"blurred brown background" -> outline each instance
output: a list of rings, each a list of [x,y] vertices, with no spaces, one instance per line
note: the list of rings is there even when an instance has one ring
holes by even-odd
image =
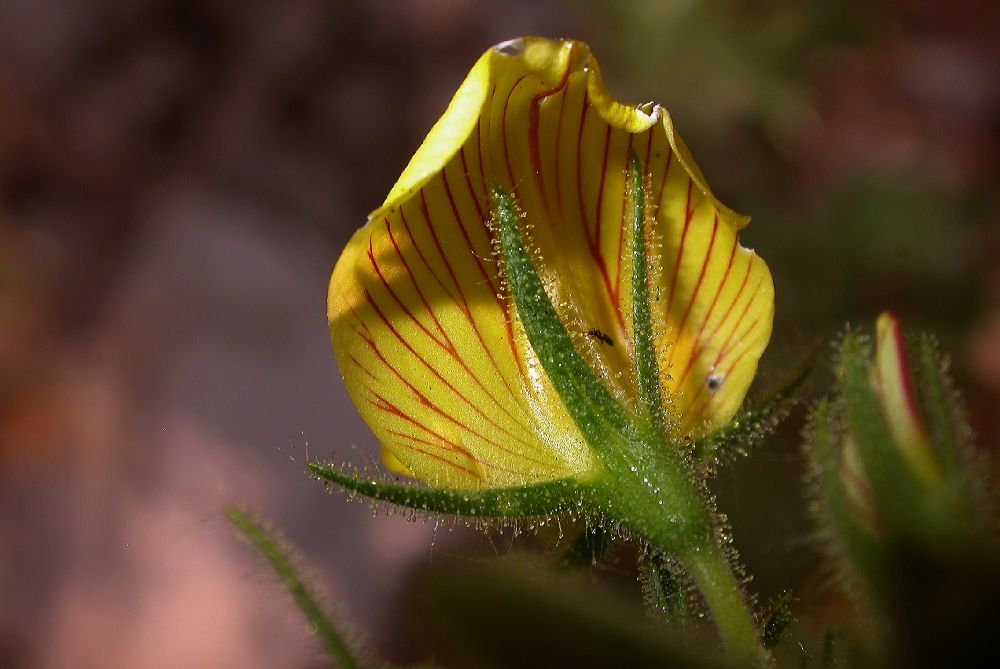
[[[305,456],[371,462],[378,449],[346,398],[327,339],[324,302],[328,273],[346,239],[384,195],[479,53],[491,44],[521,34],[565,35],[588,41],[601,61],[608,86],[620,100],[664,102],[721,199],[756,219],[744,237],[773,268],[778,298],[776,336],[763,366],[763,385],[793,364],[817,337],[830,338],[847,322],[870,327],[880,309],[894,309],[910,325],[936,332],[950,351],[982,445],[996,444],[1000,425],[1000,182],[1000,4],[987,0],[940,3],[657,2],[416,0],[245,2],[10,0],[0,3],[0,667],[312,667],[320,663],[295,610],[219,517],[225,502],[243,502],[274,520],[301,551],[318,584],[374,643],[394,657],[409,657],[408,643],[395,632],[398,591],[408,565],[495,550],[478,534],[443,531],[432,543],[433,523],[408,523],[329,496],[302,475]],[[824,596],[799,490],[801,468],[794,420],[776,440],[720,477],[721,508],[732,508],[737,542],[762,593],[791,585],[805,601]]]

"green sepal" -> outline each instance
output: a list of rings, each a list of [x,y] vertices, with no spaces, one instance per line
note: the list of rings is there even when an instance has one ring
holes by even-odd
[[[686,587],[682,577],[680,564],[667,561],[662,553],[647,546],[639,555],[639,567],[641,583],[646,600],[655,615],[678,630],[684,630],[689,622]]]
[[[574,479],[560,479],[538,484],[500,488],[470,489],[425,488],[415,485],[399,484],[363,477],[358,472],[346,472],[331,463],[308,463],[308,470],[321,479],[333,483],[350,492],[398,506],[424,512],[482,518],[525,518],[545,516],[577,508],[583,496],[581,485]]]
[[[839,553],[849,561],[846,572],[859,571],[869,576],[880,562],[880,551],[876,538],[871,531],[858,521],[848,499],[841,475],[842,450],[845,431],[842,414],[829,400],[821,400],[814,408],[810,415],[805,433],[807,439],[806,446],[811,462],[813,479],[820,491],[820,522],[824,524],[839,549]]]
[[[769,603],[761,618],[763,621],[761,639],[763,646],[768,649],[773,649],[780,643],[786,631],[794,620],[791,610],[793,599],[790,591],[785,590],[777,597]]]
[[[967,451],[972,433],[959,395],[948,373],[949,363],[946,356],[942,354],[936,341],[930,335],[923,335],[908,342],[907,350],[911,369],[915,372],[915,388],[930,443],[953,486],[965,489],[972,483],[965,474]]]
[[[592,448],[600,450],[606,446],[610,437],[623,434],[631,426],[625,410],[612,396],[587,362],[576,349],[572,339],[551,302],[524,242],[518,222],[519,217],[515,200],[497,184],[492,184],[492,193],[495,223],[506,283],[532,348],[570,415]]]
[[[244,539],[253,546],[269,563],[305,617],[311,629],[320,641],[328,657],[341,669],[356,669],[360,665],[351,646],[346,640],[346,635],[338,630],[320,602],[320,598],[307,583],[302,580],[283,542],[273,530],[268,529],[262,521],[233,506],[224,509],[224,515],[239,531]]]
[[[566,549],[560,555],[556,566],[560,569],[566,571],[573,571],[581,568],[596,566],[613,542],[609,532],[602,526],[588,523],[577,535]]]
[[[853,437],[877,506],[882,513],[881,517],[890,525],[918,530],[927,519],[927,506],[923,489],[896,444],[883,414],[879,397],[872,383],[872,354],[867,338],[849,332],[842,341],[839,350],[838,372],[849,431]]]
[[[661,392],[661,382],[659,365],[656,356],[649,298],[650,294],[648,272],[649,264],[647,240],[645,194],[642,170],[637,156],[633,150],[630,154],[628,192],[631,205],[632,265],[632,305],[633,339],[635,352],[637,383],[641,405],[646,409],[648,421],[662,432],[665,428]]]
[[[808,356],[792,379],[779,390],[764,401],[740,413],[724,426],[695,440],[692,447],[692,456],[695,461],[704,464],[720,461],[737,454],[742,454],[759,444],[775,430],[801,400],[806,383],[816,366],[819,356],[817,351]]]

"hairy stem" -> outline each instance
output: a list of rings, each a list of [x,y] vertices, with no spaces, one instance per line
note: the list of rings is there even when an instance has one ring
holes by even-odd
[[[739,663],[754,666],[766,664],[767,657],[760,641],[756,624],[744,598],[741,587],[733,575],[724,553],[717,544],[710,544],[701,550],[693,551],[681,558],[708,605],[728,655]]]

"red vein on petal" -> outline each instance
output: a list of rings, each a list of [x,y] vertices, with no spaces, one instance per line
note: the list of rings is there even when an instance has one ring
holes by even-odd
[[[469,191],[471,200],[476,210],[480,224],[490,243],[491,249],[494,239],[493,235],[489,228],[482,208],[480,204],[480,199],[485,198],[485,194],[481,195],[475,191],[471,176],[469,172],[465,152],[468,144],[467,142],[460,153],[465,182]],[[497,284],[491,280],[491,286],[495,288]]]
[[[594,258],[598,265],[605,290],[613,307],[613,311],[621,331],[625,331],[624,317],[621,311],[619,297],[616,290],[612,287],[607,265],[607,260],[604,255],[601,236],[602,220],[601,213],[605,191],[605,184],[608,168],[608,161],[610,148],[611,126],[607,125],[605,136],[605,144],[601,168],[596,209],[596,220],[594,244],[592,250]]]
[[[656,200],[656,205],[658,210],[662,207],[663,199],[665,193],[669,175],[669,171],[672,163],[673,151],[667,146],[666,153],[664,170],[658,196]]]
[[[541,101],[563,89],[567,85],[572,66],[572,45],[570,45],[570,52],[567,58],[567,64],[558,84],[554,87],[537,93],[532,99],[529,109],[529,127],[528,132],[530,156],[534,176],[535,184],[541,199],[546,218],[551,222],[551,214],[544,184],[544,179],[541,160],[539,118]]]
[[[480,473],[465,467],[446,458],[411,443],[400,442],[399,439],[405,439],[420,444],[441,447],[433,442],[400,432],[387,430],[386,432],[395,436],[395,444],[401,448],[417,452],[424,456],[428,457],[448,465],[480,481],[485,481],[484,477]]]
[[[732,248],[723,277],[718,286],[712,301],[703,319],[697,335],[695,336],[696,345],[688,359],[685,369],[677,381],[677,387],[682,386],[689,373],[693,367],[694,362],[700,355],[704,347],[704,342],[702,338],[706,327],[709,321],[724,287],[727,283],[733,264],[738,243],[738,239],[734,238],[734,242]]]
[[[439,434],[425,425],[417,421],[375,390],[375,386],[366,384],[362,387],[378,401],[373,401],[371,397],[367,398],[370,404],[377,409],[388,412],[436,438],[441,442],[449,446],[445,449],[459,453],[471,461],[483,464],[466,449],[460,445]],[[351,359],[353,363],[377,384],[381,384],[373,372],[364,365],[352,354]],[[365,335],[355,327],[354,332],[362,339],[366,339]],[[427,443],[442,448],[441,444],[433,444]],[[362,321],[362,327],[366,327]],[[354,317],[358,318],[356,312]]]
[[[458,301],[444,283],[427,259],[420,247],[412,231],[401,206],[399,212],[401,221],[411,242],[419,257],[425,266],[441,288],[454,303],[458,306]]]
[[[517,182],[514,176],[512,162],[508,145],[507,127],[508,123],[507,121],[510,102],[514,92],[528,75],[522,75],[511,87],[507,94],[504,104],[503,111],[501,117],[501,139],[504,152],[505,161],[510,182],[511,189],[516,192],[517,188]]]
[[[759,323],[761,319],[758,315],[741,334],[733,338],[727,343],[727,347],[720,351],[718,356],[716,365],[720,364],[729,354],[743,343],[746,337]],[[750,303],[751,304],[756,301],[757,294]]]
[[[684,330],[705,276],[714,248],[719,222],[718,215],[716,214],[713,221],[713,228],[710,240],[699,275],[680,323],[677,327],[678,336]],[[672,347],[670,359],[672,363],[672,355],[674,350]]]
[[[738,289],[737,289],[724,314],[719,320],[711,334],[703,340],[709,342],[713,341],[721,328],[727,322],[729,317],[745,292],[752,269],[752,259],[748,259],[746,267],[746,271]]]
[[[439,440],[440,444],[428,443],[449,452],[454,452],[479,465],[486,465],[471,454],[467,449],[432,430],[426,426],[416,421],[391,402],[377,393],[374,389],[369,387],[365,389],[375,398],[367,398],[370,404],[376,409],[389,414],[409,424]],[[483,480],[482,476],[479,472],[468,469],[452,461],[435,454],[421,450],[423,454],[439,460],[471,475],[478,479]]]
[[[380,282],[406,316],[435,343],[445,349],[445,345],[432,334],[426,327],[412,312],[409,308],[398,296],[393,288],[384,276],[375,257],[372,240],[370,239],[367,254],[369,263],[374,270]],[[424,300],[424,303],[437,324],[437,319],[433,317],[433,313]],[[423,295],[420,294],[421,298],[423,302]],[[440,323],[438,327],[440,330]]]
[[[486,461],[477,459],[476,463],[502,473],[517,475],[523,475],[523,472],[511,469]],[[429,446],[436,446],[433,442],[416,436],[392,430],[386,430],[386,432],[400,438],[407,439],[420,444],[425,444]],[[413,446],[413,450],[420,450],[419,447]],[[404,444],[400,444],[405,447],[410,447],[410,445]]]
[[[432,337],[465,371],[468,375],[499,408],[516,424],[523,428],[530,434],[532,430],[518,419],[509,409],[497,399],[478,376],[472,372],[464,359],[458,353],[457,348],[446,331],[438,320],[434,312],[419,286],[418,282],[396,241],[388,222],[386,220],[386,227],[391,242],[424,306],[427,310],[444,339],[446,346],[442,344]],[[503,380],[503,373],[495,367],[498,376]]]
[[[443,384],[456,396],[487,422],[529,450],[533,445],[512,434],[487,415],[483,410],[470,400],[447,380],[422,356],[409,343],[393,326],[379,308],[369,293],[365,291],[366,298],[383,323],[392,333],[399,342]],[[421,402],[451,422],[491,445],[511,455],[517,455],[533,462],[538,461],[521,453],[513,452],[488,438],[452,416],[436,406],[414,386],[393,366],[383,356],[375,343],[373,338],[362,335],[376,354],[391,371],[418,396]]]
[[[735,322],[714,360],[707,368],[710,372],[715,370],[729,352],[731,342],[733,342],[736,332],[745,316],[760,294],[759,289],[764,277],[762,276],[752,292],[750,297],[739,316]],[[737,345],[758,323],[761,317],[757,317],[751,324],[739,337],[735,339]],[[689,405],[689,410],[701,395],[707,384],[701,383],[698,388]],[[723,378],[728,374],[728,370],[723,374]]]
[[[601,214],[605,189],[605,182],[607,171],[610,146],[611,126],[607,124],[605,134],[604,147],[600,170],[600,178],[597,193],[597,198],[594,215],[595,222],[594,237],[595,247],[599,249],[601,242],[601,238],[602,218]]]
[[[421,260],[441,287],[463,315],[476,335],[483,349],[486,353],[498,375],[511,395],[516,401],[520,399],[506,377],[502,372],[491,351],[487,348],[467,306],[459,302],[446,287],[429,262],[417,243],[416,238],[413,234],[401,208],[400,214],[405,230]],[[425,207],[424,212],[426,221],[433,234],[433,229],[427,216]],[[438,242],[438,249],[441,250]],[[436,233],[434,237],[436,242]]]
[[[728,348],[733,340],[739,326],[743,321],[750,308],[757,300],[761,293],[759,289],[765,277],[761,276],[751,293],[751,297],[747,302],[739,316],[735,321],[730,331],[723,344],[720,348],[717,356],[711,367],[714,369],[728,352]]]
[[[369,260],[378,277],[385,288],[408,317],[436,344],[461,366],[466,373],[495,405],[499,408],[517,425],[530,434],[533,432],[512,414],[506,406],[500,403],[479,378],[467,365],[437,319],[423,295],[415,278],[401,253],[387,224],[387,229],[393,246],[422,302],[444,338],[444,341],[437,339],[412,313],[406,305],[402,302],[381,271],[376,259],[370,242],[368,254]]]
[[[691,200],[693,181],[689,179],[685,207],[685,219],[681,237],[676,256],[673,268],[672,276],[668,291],[668,299],[666,305],[665,313],[668,319],[674,296],[676,284],[687,235],[693,215],[693,210],[691,206]]]
[[[483,142],[482,123],[483,117],[482,113],[477,121],[475,130],[476,136],[476,141],[475,141],[480,174],[480,179],[484,194],[489,193],[483,157],[484,153],[483,148]]]
[[[740,362],[741,362],[748,352],[754,348],[759,340],[759,337],[745,344],[740,352],[721,374],[723,378],[727,378]],[[723,396],[721,392],[714,395],[709,395],[697,411],[690,411],[694,404],[703,394],[706,384],[702,384],[693,398],[689,408],[688,415],[694,416],[703,412],[712,401],[717,399]],[[742,342],[760,323],[760,318],[756,318],[752,323],[744,332],[738,340]]]
[[[577,196],[579,212],[579,220],[584,232],[589,247],[593,248],[593,241],[590,232],[590,227],[585,213],[586,209],[583,196],[582,175],[582,153],[584,129],[588,118],[589,107],[585,94],[581,108],[581,117],[577,135],[576,169],[577,191]]]
[[[566,103],[569,93],[568,87],[563,90],[560,102],[560,107],[556,124],[554,166],[556,189],[556,199],[558,207],[560,225],[565,226],[565,216],[561,193],[561,171],[560,150],[562,137],[562,129]]]
[[[441,171],[441,178],[456,224],[465,240],[470,254],[479,270],[481,275],[490,287],[490,293],[501,313],[505,328],[507,341],[512,357],[515,361],[522,379],[526,379],[527,375],[522,358],[517,349],[508,306],[498,295],[499,287],[494,287],[482,261],[476,253],[464,221],[458,211],[451,189],[446,169]]]
[[[438,331],[445,341],[451,344],[450,338],[438,319],[433,309],[424,294],[408,262],[400,249],[388,219],[384,219],[388,236],[391,244],[424,307],[434,323]],[[435,338],[431,337],[435,341],[439,341]]]
[[[350,354],[349,357],[352,363],[375,383],[379,383],[379,379],[352,354]]]
[[[369,330],[369,335],[359,334],[378,358],[396,377],[400,381],[410,389],[420,403],[464,431],[490,445],[506,453],[539,464],[543,463],[525,454],[514,452],[488,438],[444,411],[432,402],[386,359],[371,336]],[[485,418],[485,414],[445,379],[399,334],[380,310],[372,297],[366,289],[365,293],[367,301],[382,321],[402,345],[437,378],[457,396],[464,401],[477,413]],[[531,445],[521,441],[520,443],[530,449]],[[487,418],[489,422],[499,429],[503,430]],[[368,330],[367,326],[362,323],[363,327]]]
[[[467,320],[486,354],[514,397],[514,392],[505,376],[503,375],[491,349],[486,344],[478,325],[475,321],[456,275],[444,251],[428,209],[425,190],[421,189],[420,193],[421,201],[420,206],[422,214],[427,224],[439,253],[456,287],[461,300],[458,305],[465,315]],[[515,359],[519,361],[519,356],[515,355]]]

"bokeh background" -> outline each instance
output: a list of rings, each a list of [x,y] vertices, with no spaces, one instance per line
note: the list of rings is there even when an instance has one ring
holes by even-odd
[[[879,310],[894,309],[909,325],[935,332],[949,351],[983,449],[997,444],[1000,424],[1000,5],[990,0],[876,3],[694,1],[376,0],[367,1],[7,0],[0,4],[0,667],[321,667],[308,633],[281,590],[220,518],[222,505],[236,501],[264,513],[297,547],[315,582],[375,646],[394,658],[414,658],[421,645],[400,626],[412,566],[509,552],[510,538],[378,515],[362,504],[348,504],[302,474],[307,456],[372,464],[378,447],[349,404],[327,341],[324,297],[329,272],[344,242],[386,192],[475,59],[489,45],[520,34],[569,35],[591,43],[616,98],[665,103],[720,199],[755,218],[743,239],[767,260],[775,277],[778,303],[775,339],[763,363],[762,386],[779,381],[816,341],[831,338],[848,323],[870,327]],[[802,463],[795,418],[766,447],[722,473],[716,484],[758,593],[794,588],[801,617],[820,619],[838,606],[835,587],[822,568],[801,494]]]

